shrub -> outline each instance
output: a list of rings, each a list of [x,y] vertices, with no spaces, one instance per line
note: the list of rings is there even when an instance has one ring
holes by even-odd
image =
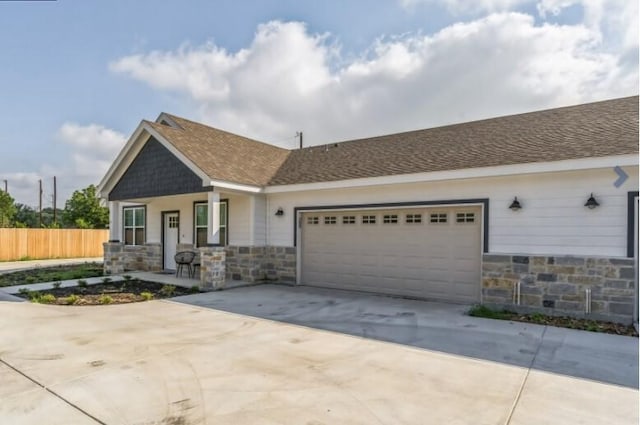
[[[200,287],[198,285],[194,285],[190,287],[190,292],[193,293],[199,293],[200,291]]]
[[[25,296],[29,294],[31,292],[30,289],[26,288],[20,288],[19,290],[19,294],[25,295]]]
[[[129,281],[133,278],[132,277],[131,275],[124,275],[122,276],[124,280],[128,282]]]
[[[146,291],[142,292],[141,291],[140,295],[145,301],[149,301],[149,300],[153,299],[154,295],[150,292]]]
[[[81,279],[77,281],[77,286],[81,288],[86,288],[88,285],[87,281],[83,279]]]
[[[36,282],[36,277],[32,276],[28,276],[25,278],[25,282],[28,284],[31,284]]]
[[[55,282],[53,284],[53,288],[57,289],[60,288],[62,282],[60,281]]]
[[[38,302],[39,298],[41,297],[41,293],[37,291],[30,291],[26,292],[26,294],[31,301],[34,302]]]
[[[99,301],[100,304],[110,304],[113,302],[113,298],[111,296],[104,294],[100,296]]]
[[[487,318],[496,319],[508,320],[512,317],[514,313],[506,310],[494,310],[490,308],[483,305],[478,305],[471,308],[468,313],[470,316]]]
[[[46,294],[39,297],[39,298],[36,302],[40,303],[47,304],[55,303],[56,299],[56,298],[54,295],[50,294]]]
[[[72,294],[70,295],[64,299],[65,304],[70,305],[76,304],[79,301],[80,297],[74,294]]]
[[[163,285],[159,292],[164,296],[169,297],[171,297],[175,292],[176,287],[173,285]]]

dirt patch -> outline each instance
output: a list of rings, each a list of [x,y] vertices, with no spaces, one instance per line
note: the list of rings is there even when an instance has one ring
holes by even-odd
[[[141,280],[124,281],[94,284],[93,285],[54,288],[41,291],[22,291],[15,295],[35,302],[62,305],[93,305],[120,304],[145,301],[153,299],[161,299],[201,292],[196,286],[189,288]]]

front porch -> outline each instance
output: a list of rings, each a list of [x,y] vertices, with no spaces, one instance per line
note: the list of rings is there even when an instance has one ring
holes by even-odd
[[[163,244],[151,243],[139,246],[130,246],[120,242],[106,242],[104,246],[104,269],[107,274],[116,275],[131,271],[152,274],[156,281],[160,278],[185,280],[190,287],[196,284],[202,289],[217,290],[245,284],[253,284],[267,281],[288,283],[292,284],[296,282],[296,247],[247,246],[209,246],[198,248],[192,246],[180,245],[175,249],[195,251],[199,256],[199,264],[194,277],[190,277],[186,266],[181,277],[176,277],[174,271],[162,268]]]

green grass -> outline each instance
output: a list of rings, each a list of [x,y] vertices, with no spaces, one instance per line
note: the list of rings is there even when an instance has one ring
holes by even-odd
[[[86,263],[78,265],[38,268],[17,271],[0,275],[0,287],[38,283],[45,282],[53,282],[103,276],[103,272],[102,265],[97,263]]]
[[[468,313],[470,316],[488,318],[492,319],[507,320],[511,319],[515,314],[515,313],[505,310],[494,310],[482,305],[478,305],[471,308]]]

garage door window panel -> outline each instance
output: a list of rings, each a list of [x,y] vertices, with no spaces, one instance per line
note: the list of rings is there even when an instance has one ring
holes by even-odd
[[[387,214],[383,215],[383,223],[386,224],[397,224],[398,222],[398,215],[394,214]]]
[[[464,212],[460,213],[456,213],[456,222],[459,223],[474,223],[475,221],[475,213],[469,212]]]
[[[363,215],[362,218],[362,224],[376,224],[376,215]]]
[[[448,219],[448,214],[446,213],[431,213],[430,216],[430,223],[438,224],[439,223],[447,223]]]
[[[355,224],[356,222],[356,217],[352,215],[348,216],[343,216],[342,219],[342,224]]]
[[[408,224],[418,224],[422,223],[422,214],[406,214],[405,218],[405,222]]]

